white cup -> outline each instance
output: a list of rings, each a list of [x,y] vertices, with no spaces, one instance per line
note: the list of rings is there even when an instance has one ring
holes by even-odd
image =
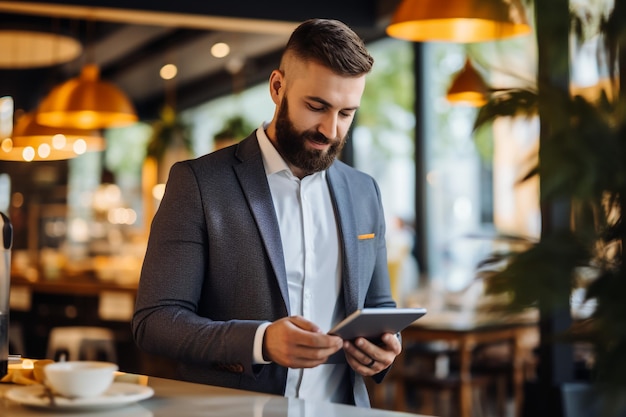
[[[97,361],[69,361],[52,363],[44,367],[45,382],[54,392],[68,398],[83,398],[99,396],[107,390],[114,380],[115,373],[118,369],[117,365],[113,363]]]

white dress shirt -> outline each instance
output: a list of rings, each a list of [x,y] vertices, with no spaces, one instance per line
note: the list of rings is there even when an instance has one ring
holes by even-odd
[[[346,315],[341,289],[341,254],[339,234],[335,213],[324,171],[306,176],[301,180],[294,176],[261,127],[256,131],[279,225],[287,274],[290,309],[290,315],[300,315],[316,324],[325,332]],[[346,387],[341,385],[347,366],[345,362],[341,364],[326,364],[308,369],[289,369],[285,396],[299,398],[344,402],[349,394]],[[262,334],[269,323],[259,328],[255,345],[255,362],[263,362],[262,355],[258,358],[262,342]]]

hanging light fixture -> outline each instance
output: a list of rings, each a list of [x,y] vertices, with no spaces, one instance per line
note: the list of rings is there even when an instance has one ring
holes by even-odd
[[[82,46],[77,39],[54,32],[53,33],[27,30],[18,30],[0,29],[0,68],[7,69],[19,69],[43,67],[66,63],[78,57],[82,51]]]
[[[391,22],[386,31],[389,36],[406,40],[418,42],[431,41],[443,41],[465,43],[495,40],[522,35],[529,34],[531,29],[526,19],[525,11],[518,0],[402,0],[392,17]]]
[[[26,113],[18,119],[14,127],[12,136],[3,139],[0,143],[0,160],[23,161],[46,161],[70,159],[90,151],[102,151],[105,147],[105,141],[96,131],[63,128],[63,129],[44,126],[37,124],[33,113]]]
[[[484,80],[471,63],[469,57],[467,57],[463,68],[455,76],[447,92],[447,100],[455,104],[468,104],[477,107],[483,106],[487,102],[489,89]]]
[[[54,88],[40,104],[37,113],[36,119],[39,124],[58,128],[97,129],[127,125],[136,122],[138,118],[133,105],[126,95],[113,84],[99,79],[99,68],[92,63],[84,66],[79,77],[73,78]]]

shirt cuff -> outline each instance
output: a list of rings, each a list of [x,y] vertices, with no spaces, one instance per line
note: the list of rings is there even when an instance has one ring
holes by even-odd
[[[266,329],[272,322],[265,322],[258,327],[256,331],[254,340],[253,349],[253,364],[255,365],[264,364],[268,364],[272,361],[266,361],[263,356],[263,341]]]

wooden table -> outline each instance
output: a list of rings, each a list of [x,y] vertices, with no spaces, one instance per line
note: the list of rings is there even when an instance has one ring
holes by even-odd
[[[528,316],[509,319],[496,318],[492,315],[483,317],[464,314],[459,312],[430,313],[407,328],[402,332],[403,350],[415,343],[442,341],[446,342],[458,349],[459,359],[459,377],[460,381],[459,396],[460,417],[471,417],[472,407],[472,365],[474,349],[480,344],[505,342],[510,343],[511,349],[512,382],[516,417],[520,416],[523,399],[523,388],[525,376],[524,369],[525,360],[528,356],[529,349],[524,342],[529,331],[535,331],[537,327],[536,315],[532,314]]]

